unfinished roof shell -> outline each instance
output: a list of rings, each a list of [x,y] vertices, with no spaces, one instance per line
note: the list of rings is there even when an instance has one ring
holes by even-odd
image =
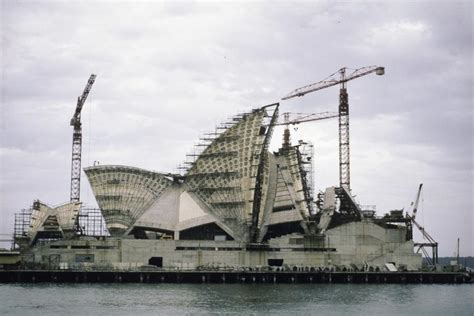
[[[268,118],[275,118],[278,114],[278,105],[274,105],[273,109],[264,107],[242,115],[234,119],[235,123],[229,127],[211,142],[198,157],[186,175],[185,183],[206,205],[210,213],[235,233],[239,239],[247,239],[250,227],[259,225],[263,212],[259,210],[264,205],[257,205],[264,197],[266,190],[268,172],[267,163],[267,146],[272,133],[271,125],[267,123]],[[270,109],[273,113],[269,115]]]
[[[114,166],[95,166],[84,169],[90,183],[97,202],[101,210],[111,235],[121,235],[143,214],[172,182],[166,175],[133,167],[112,165]]]
[[[81,206],[81,202],[70,202],[54,207],[49,206],[39,201],[35,201],[33,204],[30,226],[28,234],[32,243],[34,243],[38,237],[54,239],[59,238],[63,238],[67,235],[74,234],[75,225],[79,211]]]
[[[248,242],[258,242],[281,234],[307,231],[304,221],[309,214],[308,201],[304,195],[305,185],[301,161],[297,147],[290,147],[278,153],[272,154],[268,150],[274,124],[278,114],[278,104],[272,104],[235,117],[232,122],[221,126],[222,132],[214,134],[215,138],[207,138],[208,143],[201,145],[202,152],[195,155],[190,167],[184,176],[170,176],[127,166],[96,166],[84,169],[88,178],[110,233],[115,236],[131,234],[138,238],[144,238],[151,232],[158,233],[175,239],[186,238],[206,238],[213,234],[230,239]]]

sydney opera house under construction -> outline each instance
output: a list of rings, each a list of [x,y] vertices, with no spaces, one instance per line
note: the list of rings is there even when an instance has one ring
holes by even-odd
[[[278,114],[279,104],[271,104],[237,116],[208,136],[198,152],[190,156],[184,174],[159,173],[128,166],[110,165],[95,165],[84,169],[106,226],[101,232],[88,233],[87,211],[81,208],[81,202],[72,202],[53,208],[39,201],[34,201],[31,211],[23,214],[23,223],[18,215],[15,231],[15,242],[22,250],[27,261],[64,267],[86,266],[122,268],[149,267],[168,269],[204,269],[211,266],[232,269],[267,266],[342,267],[349,269],[383,269],[387,263],[412,271],[421,267],[421,255],[415,253],[411,227],[402,212],[395,210],[382,217],[376,217],[374,213],[360,206],[346,187],[330,187],[314,197],[308,169],[313,161],[304,153],[304,143],[294,146],[286,143],[276,152],[269,152],[269,144]]]

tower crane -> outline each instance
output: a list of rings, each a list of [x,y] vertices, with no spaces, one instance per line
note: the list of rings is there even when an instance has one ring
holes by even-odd
[[[289,148],[291,144],[290,143],[290,136],[289,125],[296,125],[302,123],[320,120],[328,119],[338,117],[338,113],[332,112],[310,113],[294,113],[287,112],[283,113],[284,122],[280,122],[273,124],[276,126],[286,125],[284,132],[283,139],[283,148]]]
[[[383,75],[385,71],[384,67],[376,66],[367,66],[355,70],[349,74],[345,73],[349,68],[344,67],[324,80],[308,85],[302,87],[294,90],[281,99],[286,100],[295,97],[301,97],[308,93],[312,92],[340,84],[339,105],[339,109],[338,113],[339,119],[339,167],[340,187],[344,187],[350,193],[350,154],[349,131],[349,107],[347,90],[346,86],[346,82],[375,72],[378,75]],[[337,74],[339,74],[339,78],[335,78]]]
[[[70,201],[73,202],[78,202],[80,199],[80,188],[81,166],[82,138],[81,110],[95,80],[96,76],[95,74],[91,74],[89,79],[81,96],[78,97],[76,108],[72,118],[70,124],[73,128],[72,154],[71,173],[71,178]]]

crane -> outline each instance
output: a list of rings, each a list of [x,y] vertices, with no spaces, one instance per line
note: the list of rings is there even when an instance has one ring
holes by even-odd
[[[415,220],[417,211],[423,185],[422,182],[419,186],[415,202],[414,201],[412,215],[406,214],[407,222],[407,240],[413,240],[413,223],[417,227],[422,234],[423,238],[429,241],[426,243],[414,243],[414,247],[418,247],[417,254],[421,250],[427,259],[428,263],[431,265],[438,264],[438,244],[430,234]],[[425,247],[429,247],[432,248],[432,255],[431,259]]]
[[[286,125],[284,132],[283,139],[283,148],[289,148],[291,144],[290,143],[290,136],[289,125],[296,125],[302,123],[320,120],[328,119],[338,117],[338,113],[332,112],[310,113],[294,113],[287,112],[283,113],[284,122],[280,122],[273,124],[276,126]]]
[[[284,118],[283,122],[278,122],[274,124],[275,126],[282,125],[294,125],[306,122],[321,120],[338,117],[338,113],[334,112],[309,113],[294,113],[286,112],[282,114]]]
[[[429,241],[426,243],[414,243],[414,247],[418,247],[417,253],[421,250],[425,255],[430,265],[434,265],[438,263],[438,244],[430,234],[414,219],[409,216],[408,217],[415,225],[420,231],[425,239]],[[424,247],[428,247],[432,248],[432,258],[430,259],[428,253]]]
[[[413,206],[413,209],[411,217],[412,220],[415,220],[416,215],[418,208],[419,200],[420,198],[423,185],[423,183],[420,183],[419,188],[418,190],[416,199]]]
[[[73,128],[72,154],[71,173],[71,178],[70,201],[73,202],[78,202],[80,199],[80,188],[81,166],[82,138],[81,110],[94,82],[96,78],[96,74],[91,74],[86,85],[82,95],[78,97],[76,108],[72,118],[70,124]]]
[[[385,71],[384,67],[376,66],[368,66],[353,70],[353,73],[347,74],[348,67],[344,67],[324,80],[308,85],[302,87],[294,90],[281,99],[286,100],[295,97],[301,97],[308,93],[312,92],[340,84],[339,105],[339,109],[338,113],[339,119],[339,168],[340,186],[346,188],[349,193],[350,191],[350,154],[349,131],[349,107],[347,90],[346,86],[346,82],[375,72],[378,75],[383,75]],[[334,77],[339,73],[339,78]]]
[[[415,202],[411,202],[413,206],[412,215],[406,214],[407,220],[407,235],[406,239],[408,240],[412,240],[413,238],[413,224],[415,220],[418,208],[419,201],[421,194],[423,183],[420,183],[417,193],[416,197]]]

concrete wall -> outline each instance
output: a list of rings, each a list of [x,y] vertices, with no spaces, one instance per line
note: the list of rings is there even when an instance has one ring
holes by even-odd
[[[131,267],[137,267],[148,264],[148,260],[152,257],[163,257],[163,268],[193,269],[199,266],[249,266],[268,265],[268,259],[283,259],[285,264],[307,266],[349,265],[354,264],[360,267],[365,265],[374,266],[382,266],[388,262],[393,262],[397,265],[406,265],[411,271],[421,267],[421,255],[413,254],[413,241],[404,241],[404,229],[385,229],[373,223],[367,222],[354,222],[328,230],[326,236],[314,239],[297,234],[292,234],[268,240],[270,249],[264,250],[246,250],[245,244],[235,241],[206,241],[160,240],[110,239],[100,241],[94,240],[58,241],[48,245],[34,248],[34,261],[43,262],[50,256],[60,255],[60,261],[74,264],[77,260],[77,255],[94,255],[94,264],[101,265],[111,264],[116,266]]]
[[[394,262],[397,264],[405,264],[411,269],[417,269],[421,267],[421,255],[414,254],[413,247],[413,241],[405,241],[406,228],[402,226],[396,229],[385,229],[369,221],[362,221],[345,224],[329,230],[326,233],[327,239],[326,243],[328,247],[332,247],[336,248],[338,253],[344,254],[341,258],[340,264],[347,264],[351,262],[357,264],[381,265],[387,262]]]

